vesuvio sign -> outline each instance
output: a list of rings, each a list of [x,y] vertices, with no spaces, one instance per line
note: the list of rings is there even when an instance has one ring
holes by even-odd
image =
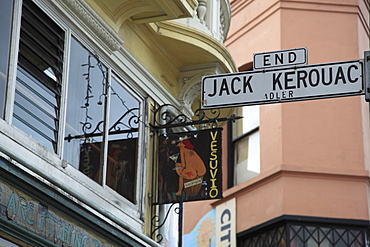
[[[169,203],[222,198],[222,137],[222,129],[212,129],[208,130],[201,130],[196,132],[174,133],[159,137],[159,148],[160,150],[158,168],[158,203],[162,204]]]
[[[241,105],[249,105],[273,103],[286,102],[313,99],[318,99],[334,97],[358,95],[363,94],[362,63],[360,60],[313,65],[291,68],[279,69],[263,71],[255,71],[221,75],[207,76],[202,78],[202,109],[213,108],[229,107]]]

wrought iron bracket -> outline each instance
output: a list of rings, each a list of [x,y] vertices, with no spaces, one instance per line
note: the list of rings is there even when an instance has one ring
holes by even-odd
[[[213,109],[209,110],[199,109],[195,111],[194,116],[190,117],[184,114],[178,109],[172,105],[166,104],[155,109],[154,114],[154,124],[150,124],[150,127],[155,131],[164,135],[167,133],[184,132],[185,130],[193,132],[196,132],[201,130],[220,127],[219,124],[226,121],[233,122],[244,117],[240,116],[232,115],[229,117],[220,117],[221,113],[220,109]],[[180,205],[174,208],[174,212],[179,215],[179,246],[182,246],[182,223],[183,217],[182,212],[183,202],[173,202],[166,212],[160,212],[152,217],[152,227],[151,238],[156,240],[158,244],[161,243],[163,239],[162,235],[159,231],[164,225],[168,219],[169,215],[175,204]],[[153,202],[151,206],[164,206],[164,204]],[[159,218],[163,215],[163,219]]]
[[[138,108],[132,108],[125,112],[109,129],[109,135],[120,134],[127,134],[127,138],[133,137],[133,133],[138,131],[138,124],[140,120],[138,115],[134,112],[138,112]],[[92,137],[101,136],[104,134],[102,128],[105,121],[101,121],[93,128],[92,124],[89,122],[82,123],[82,130],[83,134],[73,136],[69,133],[67,137],[63,138],[69,142],[74,139],[84,139]],[[93,131],[88,131],[91,130]]]
[[[151,238],[154,239],[154,236],[157,243],[161,243],[163,239],[163,236],[159,231],[164,225],[166,222],[169,216],[172,209],[173,208],[173,211],[177,214],[179,215],[179,220],[182,219],[182,215],[183,207],[182,203],[176,203],[172,203],[165,214],[164,218],[161,222],[161,219],[159,215],[156,215],[152,217],[151,221],[153,228],[152,232],[151,233]],[[178,204],[178,206],[174,208],[173,207],[177,204]],[[179,229],[179,233],[182,232],[182,228],[181,231]]]
[[[157,131],[159,130],[175,128],[180,127],[184,127],[189,130],[196,131],[202,129],[213,128],[217,128],[220,123],[226,121],[230,121],[234,122],[239,119],[244,118],[241,116],[237,116],[234,114],[229,117],[220,117],[221,113],[220,109],[212,109],[208,110],[200,109],[196,110],[194,116],[191,118],[183,113],[175,107],[169,104],[165,104],[156,109],[154,113],[155,124],[150,124],[151,128]],[[198,125],[198,128],[194,127]]]

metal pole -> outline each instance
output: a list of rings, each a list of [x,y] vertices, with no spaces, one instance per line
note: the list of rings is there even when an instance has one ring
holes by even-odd
[[[182,247],[182,243],[183,227],[183,202],[179,202],[179,215],[178,226],[179,230],[178,237],[179,238],[178,241],[178,247]]]

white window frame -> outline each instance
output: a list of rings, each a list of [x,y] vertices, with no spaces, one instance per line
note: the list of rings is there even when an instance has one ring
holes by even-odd
[[[143,123],[147,121],[147,96],[135,83],[134,78],[130,79],[120,67],[121,62],[102,46],[103,41],[96,42],[89,34],[93,32],[86,27],[76,23],[66,7],[58,4],[51,0],[36,0],[32,1],[38,6],[65,31],[65,49],[63,67],[63,75],[59,124],[58,148],[56,153],[45,148],[22,131],[12,125],[18,57],[22,6],[22,0],[14,0],[13,17],[10,50],[10,61],[8,71],[6,101],[5,106],[4,119],[0,119],[0,138],[2,134],[6,139],[2,142],[4,146],[0,154],[5,150],[19,161],[20,166],[26,166],[28,171],[32,173],[45,183],[53,183],[57,184],[72,197],[77,199],[80,204],[94,211],[101,212],[107,216],[130,225],[134,229],[142,231],[143,221],[143,213],[145,206],[145,182],[146,174],[145,165],[145,155],[147,140],[147,129]],[[101,62],[112,72],[108,73],[113,77],[140,102],[140,111],[142,119],[138,132],[139,136],[136,178],[136,204],[129,201],[105,184],[104,179],[102,185],[95,182],[76,169],[68,165],[62,160],[66,112],[70,48],[72,34],[79,41],[91,52],[98,49]]]

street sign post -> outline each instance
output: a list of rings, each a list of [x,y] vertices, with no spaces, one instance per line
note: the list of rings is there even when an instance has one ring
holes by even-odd
[[[306,100],[358,95],[364,94],[363,71],[362,60],[354,60],[334,63],[320,64],[306,66],[254,71],[219,75],[206,76],[202,78],[202,108],[207,109],[250,105],[288,102]]]
[[[254,70],[262,69],[266,69],[274,67],[279,67],[299,65],[307,65],[307,48],[296,48],[292,49],[277,51],[258,53],[253,54],[253,62]]]
[[[370,51],[365,51],[364,56],[364,76],[363,74],[364,82],[365,100],[368,102],[370,102]]]

